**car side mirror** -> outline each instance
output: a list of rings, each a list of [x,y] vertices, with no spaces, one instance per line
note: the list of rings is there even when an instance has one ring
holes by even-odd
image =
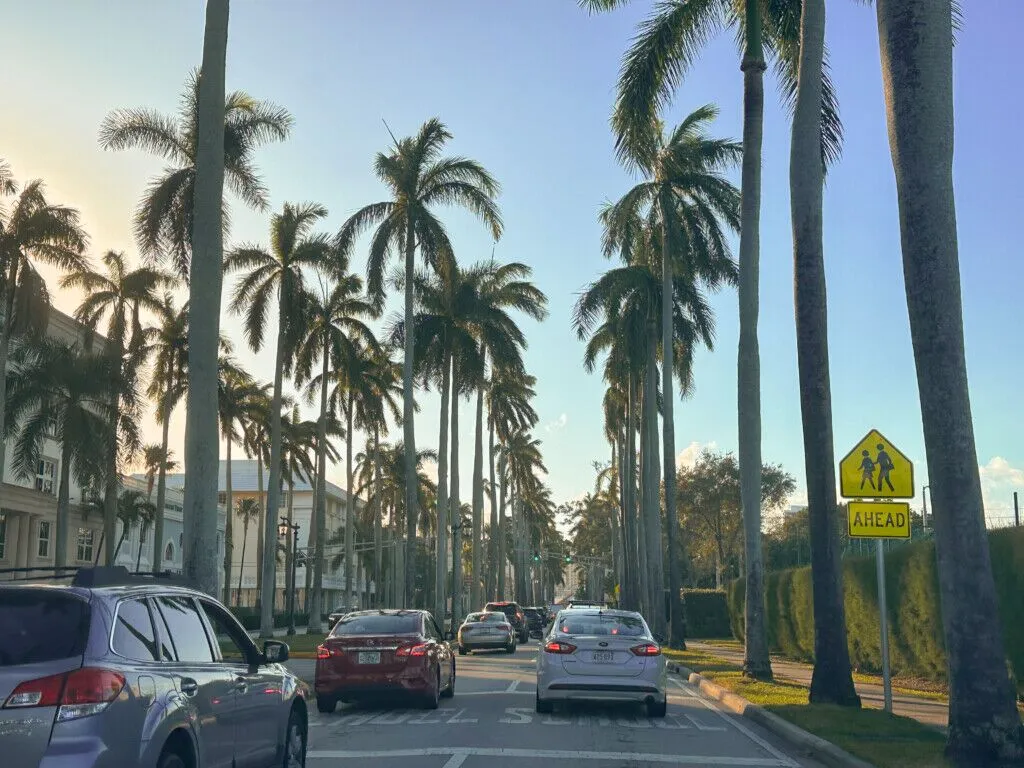
[[[283,663],[289,659],[289,647],[286,643],[274,640],[266,640],[263,645],[263,656],[266,663]]]

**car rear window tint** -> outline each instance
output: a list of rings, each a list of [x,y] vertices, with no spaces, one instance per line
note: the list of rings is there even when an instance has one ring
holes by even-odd
[[[4,589],[0,591],[0,667],[53,661],[83,655],[87,641],[90,617],[89,603],[74,596],[50,590]]]
[[[142,661],[158,661],[158,655],[155,634],[150,613],[144,601],[133,599],[123,601],[118,605],[117,615],[112,642],[113,651],[126,659]]]
[[[331,632],[331,637],[339,637],[357,635],[373,635],[414,634],[420,632],[421,620],[419,614],[381,614],[355,615],[350,614],[340,619]]]
[[[636,617],[624,616],[614,616],[576,612],[563,613],[560,617],[558,631],[563,634],[580,635],[611,635],[631,637],[647,637],[647,630],[642,620]]]
[[[497,622],[502,622],[506,620],[506,618],[504,614],[496,612],[480,612],[471,614],[467,618],[467,622],[484,622],[488,621]]]
[[[203,622],[191,598],[175,596],[160,596],[155,601],[163,620],[162,633],[166,631],[175,653],[175,659],[180,662],[204,663],[214,660]],[[165,645],[168,638],[166,635],[164,639]]]

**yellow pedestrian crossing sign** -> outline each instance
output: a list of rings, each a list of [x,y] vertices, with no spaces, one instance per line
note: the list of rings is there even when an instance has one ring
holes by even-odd
[[[840,474],[840,495],[845,498],[909,499],[914,497],[913,463],[878,431],[873,429],[842,459],[839,466]]]

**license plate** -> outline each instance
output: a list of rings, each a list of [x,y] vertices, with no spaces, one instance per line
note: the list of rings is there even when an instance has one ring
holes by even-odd
[[[597,651],[593,653],[593,662],[608,663],[613,662],[614,658],[614,653],[611,651]]]
[[[380,651],[376,652],[358,652],[358,664],[380,664]]]

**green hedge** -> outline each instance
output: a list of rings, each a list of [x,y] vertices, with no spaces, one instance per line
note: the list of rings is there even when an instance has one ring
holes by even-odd
[[[892,669],[894,673],[943,681],[947,674],[941,619],[934,543],[922,542],[897,549],[886,555],[886,586]],[[813,661],[814,634],[810,567],[766,574],[766,614],[769,645],[772,651],[794,659]],[[991,532],[989,541],[1008,662],[1017,680],[1024,679],[1024,527]],[[851,660],[856,670],[877,673],[881,669],[880,638],[875,557],[845,559],[843,565],[845,607]],[[729,584],[727,600],[732,632],[736,638],[743,640],[744,581],[740,579]]]
[[[259,608],[247,607],[231,607],[231,611],[247,631],[254,631],[260,629],[261,618]],[[287,612],[276,612],[274,616],[274,628],[283,628],[288,626],[289,617]],[[308,623],[308,614],[296,612],[295,617],[295,623],[297,627],[304,626]]]
[[[725,591],[710,589],[683,589],[681,593],[685,608],[687,636],[700,639],[727,638],[732,636],[729,612]]]

